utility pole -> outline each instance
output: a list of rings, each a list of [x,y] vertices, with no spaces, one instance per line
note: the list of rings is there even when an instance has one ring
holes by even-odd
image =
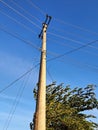
[[[40,67],[39,75],[38,88],[37,95],[36,106],[36,110],[34,120],[34,129],[31,127],[31,130],[42,130],[46,130],[46,36],[47,28],[50,22],[51,18],[50,16],[46,15],[46,19],[44,23],[43,22],[43,26],[40,34],[39,37],[40,38],[42,39],[42,45],[41,52]]]

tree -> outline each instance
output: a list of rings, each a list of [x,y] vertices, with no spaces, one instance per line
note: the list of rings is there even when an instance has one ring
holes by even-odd
[[[64,87],[63,84],[57,85],[54,83],[52,84],[47,86],[46,104],[46,108],[47,122],[47,130],[94,130],[98,125],[95,123],[87,120],[87,118],[91,118],[89,117],[95,118],[95,116],[93,115],[89,115],[82,113],[87,110],[98,109],[98,101],[94,92],[95,86],[93,85],[88,85],[87,87],[83,88],[78,88],[71,89],[70,86],[68,86]],[[35,97],[37,93],[37,92],[35,89],[34,91]]]

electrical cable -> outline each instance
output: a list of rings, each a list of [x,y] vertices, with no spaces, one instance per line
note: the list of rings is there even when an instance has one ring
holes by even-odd
[[[73,50],[75,51],[75,50],[78,50],[78,49]],[[73,51],[70,51],[70,52],[73,52]],[[85,46],[84,44],[83,46]],[[80,46],[79,48],[81,48]],[[69,40],[67,39],[67,40]],[[36,6],[37,7],[37,6]],[[38,9],[38,8],[37,9]]]
[[[75,63],[77,65],[81,66],[82,68],[85,67],[89,68],[95,71],[96,73],[98,71],[98,67],[96,66],[85,63],[83,63],[79,61],[76,60],[76,59],[68,57],[67,54],[65,55],[68,59],[69,60],[73,63]],[[57,58],[59,55],[56,53],[55,53],[51,52],[53,53],[49,52],[47,53],[51,55],[55,58],[51,58],[47,60],[47,63],[53,61],[51,60],[55,60],[56,59],[61,62],[65,62],[66,61],[62,59],[58,59]]]
[[[98,72],[98,67],[96,66],[85,63],[83,63],[74,59],[75,58],[71,58],[66,55],[64,55],[68,58],[69,62],[70,60],[72,64],[73,63],[80,66],[80,67],[85,68],[83,67],[89,68],[96,72]],[[52,59],[55,60],[55,59],[58,55],[59,54],[53,53],[51,54],[50,52],[49,55],[50,53],[53,57],[54,55],[54,59],[52,58],[47,60],[47,63],[51,61]],[[63,62],[65,63],[66,61],[62,59],[58,59],[58,61]]]
[[[46,15],[46,13],[40,8],[36,5],[30,0],[27,1],[31,4],[29,5],[33,5],[31,6],[35,8],[43,15]]]
[[[15,80],[13,81],[2,89],[0,90],[0,94],[4,91],[9,88],[13,85],[18,81],[28,74],[29,73],[39,65],[39,63],[37,64],[33,67],[31,68],[20,76]]]
[[[98,40],[94,40],[96,41],[93,41],[84,45],[79,48],[76,48],[70,51],[65,54],[65,53],[61,55],[57,55],[59,54],[53,52],[47,51],[47,53],[55,57],[53,58],[51,58],[47,60],[47,63],[53,60],[60,58],[64,56],[68,57],[69,60],[70,58],[71,57],[66,56],[69,54],[75,51],[77,51],[89,45],[89,44],[93,44],[94,42],[98,41]],[[91,65],[86,63],[80,63],[80,61],[76,61],[75,59],[71,58],[71,61],[71,62],[76,64],[82,67],[82,68],[85,67],[89,68],[95,71],[96,73],[98,71],[98,67],[96,66]],[[64,60],[60,59],[58,60],[61,62],[66,62]],[[48,72],[48,74],[49,74],[49,73]]]
[[[49,62],[56,59],[60,58],[71,53],[79,50],[89,45],[90,44],[92,44],[94,42],[96,41],[94,41],[92,42],[80,47],[67,52],[61,55],[57,55],[53,58],[47,60],[47,62]],[[4,91],[10,87],[22,78],[30,72],[36,67],[39,65],[39,62],[36,66],[35,64],[35,67],[33,67],[23,74],[18,78],[5,87],[1,90],[0,89],[0,94]],[[47,52],[50,54],[51,54],[49,51]],[[53,56],[53,53],[52,54]]]
[[[58,57],[52,58],[49,60],[47,61],[49,61],[60,58],[66,55],[74,52],[86,47],[90,45],[91,44],[96,43],[94,42],[98,42],[98,40],[97,40],[90,42],[77,48],[71,50],[67,52],[57,56]]]
[[[58,22],[63,24],[68,25],[70,26],[78,29],[92,34],[95,35],[97,35],[98,37],[98,33],[96,32],[91,31],[87,29],[85,29],[79,26],[66,22],[62,20],[58,19],[54,17],[53,19]]]
[[[53,84],[54,81],[52,76],[48,68],[47,69],[47,73],[49,76]]]
[[[39,51],[41,51],[41,49],[34,44],[31,43],[33,42],[28,41],[23,38],[22,38],[18,35],[11,32],[10,32],[2,26],[2,28],[0,25],[0,29],[6,33],[20,40],[25,43],[38,50]]]
[[[49,34],[59,37],[64,39],[69,40],[73,42],[79,43],[80,44],[84,44],[82,42],[78,41],[68,38],[58,35],[57,35],[53,33],[49,32]],[[89,46],[94,48],[97,49],[98,49],[98,48],[97,48],[93,46]]]
[[[58,55],[57,57],[49,59],[50,61],[53,60],[54,60],[61,57],[71,53],[78,50],[83,48],[95,42],[97,42],[97,40],[89,43],[87,43],[87,44],[82,46],[78,48],[76,48],[72,50],[61,55]],[[49,51],[48,52],[49,54]]]
[[[61,45],[62,46],[66,46],[74,49],[77,48],[73,46],[66,43],[62,43],[61,41],[61,43],[56,40],[51,40],[51,38],[49,38],[47,39],[55,44],[56,44],[56,43]],[[88,53],[98,57],[98,54],[92,52],[87,50],[80,50],[86,53]]]
[[[61,57],[71,53],[79,50],[90,45],[91,44],[97,42],[98,40],[94,41],[90,43],[86,43],[88,44],[82,46],[78,48],[76,48],[70,51],[56,57],[55,58],[55,59],[59,58],[61,58]],[[55,60],[53,58],[49,60],[46,62],[53,60]],[[9,87],[8,86],[5,90],[10,87],[11,85],[10,83]],[[16,108],[15,106],[14,113],[16,109]],[[24,91],[22,91],[21,96],[23,92]],[[18,81],[17,79],[16,82]],[[13,82],[12,85],[14,84]],[[7,130],[8,126],[6,129]],[[98,35],[98,34],[97,33],[97,35]],[[27,74],[28,74],[28,73],[27,72]],[[4,91],[4,90],[3,89],[3,91]],[[0,92],[1,92],[1,91],[0,90]],[[19,98],[19,100],[20,100],[20,99]],[[17,105],[16,104],[16,106],[17,106]],[[12,114],[12,116],[13,116],[13,115]],[[10,120],[11,122],[11,119]],[[9,124],[8,125],[9,127]]]
[[[40,20],[36,17],[34,16],[25,9],[19,5],[19,4],[12,0],[10,1],[13,3],[22,10],[27,14],[38,21],[40,23],[42,23],[41,20]]]
[[[15,100],[16,103],[15,104],[13,104],[13,106],[12,106],[12,110],[11,110],[13,112],[9,113],[10,114],[8,119],[8,124],[6,125],[6,130],[7,130],[10,124],[13,117],[13,116],[16,110],[18,105],[19,105],[19,102],[20,102],[21,98],[22,97],[24,90],[26,88],[26,85],[29,79],[29,77],[30,75],[28,76],[27,80],[23,86],[23,88],[21,88],[21,90],[18,91],[20,92],[19,96],[18,96],[18,93],[17,96]],[[30,73],[29,73],[30,74]]]
[[[51,27],[51,29],[57,32],[61,32],[65,33],[69,35],[69,34],[76,37],[78,36],[78,38],[83,38],[85,40],[90,40],[88,38],[83,36],[83,35],[72,33],[74,32],[69,32],[62,29],[54,28],[56,27]]]
[[[24,24],[16,20],[16,19],[12,17],[0,10],[0,14],[1,13],[6,16],[10,19],[23,27],[28,30],[32,32],[32,33],[37,35],[37,33],[34,33],[36,32],[32,30],[32,29],[28,27]]]
[[[94,32],[91,31],[80,27],[72,24],[69,24],[61,20],[57,20],[55,17],[54,19],[60,22],[65,23],[72,26],[85,31],[88,32],[92,33],[96,35],[98,35],[98,33]],[[73,42],[78,43],[82,45],[83,45],[83,43],[79,41],[72,39],[66,37],[66,38],[59,35],[53,34],[55,33],[47,32],[50,34],[64,39],[69,40]],[[37,6],[30,0],[33,6],[34,7],[41,12],[43,12],[41,13],[45,15],[45,12],[41,10],[43,9],[41,9]],[[93,48],[94,48],[98,50],[98,48],[93,46],[89,46]]]
[[[9,114],[6,122],[4,123],[7,125],[4,125],[4,129],[2,130],[7,130],[10,124],[14,114],[19,103],[23,94],[24,90],[29,79],[29,77],[30,75],[27,77],[27,80],[25,80],[25,83],[22,88],[22,85],[21,88],[19,88],[18,92],[14,101],[12,105],[12,107]],[[30,71],[29,75],[30,73],[31,73]]]
[[[71,41],[75,43],[77,43],[81,45],[84,45],[84,43],[70,38],[63,36],[50,32],[48,32],[48,34],[61,38],[66,40]],[[94,48],[98,50],[98,47],[93,47],[95,46],[87,45],[90,47]]]
[[[3,29],[4,32],[6,32],[12,36],[14,36],[14,37],[19,39],[20,40],[21,40],[27,44],[28,44],[34,48],[37,48],[35,49],[42,50],[36,46],[29,41],[24,40],[24,39],[19,37],[19,36],[15,34],[15,36],[13,33],[9,32],[2,27],[0,27],[2,29]],[[84,44],[83,46],[85,46]],[[86,52],[87,52],[87,51],[86,50]]]
[[[70,41],[80,44],[82,44],[82,42],[76,40],[63,36],[50,32],[47,33],[51,35],[52,35],[56,37],[57,37]]]
[[[41,27],[39,26],[27,17],[25,16],[21,13],[15,9],[5,2],[1,0],[2,3],[9,8],[19,15],[25,19],[38,28],[41,29]]]
[[[7,130],[7,129],[6,128],[6,130]]]
[[[90,30],[86,29],[76,25],[66,22],[62,20],[58,19],[54,17],[53,16],[53,20],[54,20],[65,25],[69,25],[70,26],[78,29],[92,34],[95,35],[97,35],[98,37],[98,33],[96,32],[94,32]],[[37,9],[41,14],[45,15],[45,13],[41,8],[36,5],[30,0],[29,1],[33,7]]]

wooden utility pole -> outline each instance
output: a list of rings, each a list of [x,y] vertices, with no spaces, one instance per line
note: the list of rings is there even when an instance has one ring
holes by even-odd
[[[46,130],[46,35],[47,25],[45,24],[43,24],[43,28],[42,43],[42,49],[41,54],[40,67],[39,78],[38,87],[37,100],[35,118],[35,123],[34,130]]]
[[[38,88],[37,97],[36,106],[36,110],[34,120],[34,127],[35,128],[31,127],[32,130],[46,130],[46,34],[47,28],[50,22],[51,18],[50,16],[46,15],[46,19],[44,23],[43,22],[43,26],[41,32],[39,36],[42,40],[42,47],[41,52],[40,67],[39,75]]]

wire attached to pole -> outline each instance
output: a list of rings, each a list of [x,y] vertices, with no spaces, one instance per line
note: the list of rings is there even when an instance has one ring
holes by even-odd
[[[43,27],[38,37],[42,39],[43,35],[43,29],[46,24],[47,26],[48,27],[52,17],[47,14],[46,17],[46,18],[43,24]]]

